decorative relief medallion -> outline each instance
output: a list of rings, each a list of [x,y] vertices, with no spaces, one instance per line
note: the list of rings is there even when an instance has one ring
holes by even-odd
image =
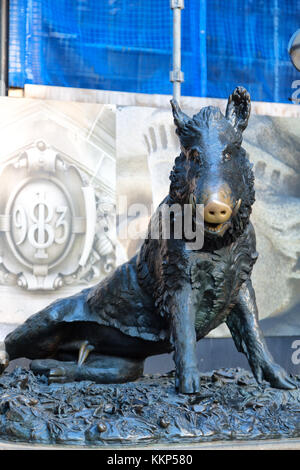
[[[109,225],[107,218],[111,216],[101,206],[101,197],[95,193],[94,188],[85,183],[83,175],[74,165],[69,163],[54,149],[39,141],[28,148],[20,155],[9,160],[3,167],[0,178],[2,196],[0,202],[0,284],[15,285],[28,290],[53,290],[65,285],[87,283],[100,278],[115,266],[114,245],[107,233]]]

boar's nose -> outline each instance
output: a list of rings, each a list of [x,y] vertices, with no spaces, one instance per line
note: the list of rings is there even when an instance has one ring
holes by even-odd
[[[204,218],[205,222],[218,224],[226,222],[231,216],[232,212],[232,210],[229,205],[222,201],[218,199],[208,200],[204,207]]]

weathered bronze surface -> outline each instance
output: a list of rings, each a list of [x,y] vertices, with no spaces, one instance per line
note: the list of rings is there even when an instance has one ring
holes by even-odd
[[[255,234],[249,219],[254,198],[254,177],[245,150],[241,147],[242,133],[247,125],[250,113],[250,97],[245,89],[237,87],[229,98],[225,116],[215,107],[207,107],[191,118],[182,112],[176,102],[172,102],[174,120],[182,151],[176,159],[170,178],[170,191],[163,203],[169,205],[204,204],[204,245],[202,250],[187,250],[186,239],[151,239],[151,224],[157,223],[157,212],[151,219],[149,233],[138,254],[99,284],[72,297],[59,300],[33,316],[5,338],[5,345],[9,358],[26,357],[32,359],[31,367],[33,372],[47,376],[50,383],[89,380],[99,383],[120,383],[134,380],[142,375],[145,357],[173,350],[176,368],[175,384],[178,392],[188,394],[201,392],[202,387],[196,359],[196,342],[222,323],[227,322],[238,350],[246,355],[257,382],[267,381],[274,388],[293,389],[297,384],[279,365],[275,364],[268,350],[259,326],[255,296],[250,277],[256,259]]]
[[[56,444],[96,446],[121,445],[142,445],[162,443],[189,443],[191,450],[193,443],[199,442],[223,440],[252,440],[296,437],[300,435],[299,419],[300,399],[298,390],[288,391],[258,386],[251,373],[237,369],[218,370],[200,376],[201,392],[191,395],[175,393],[173,372],[162,376],[145,376],[136,381],[123,384],[99,384],[87,381],[48,385],[47,377],[35,375],[30,371],[18,368],[9,374],[5,372],[0,379],[0,440],[20,441],[43,444]]]

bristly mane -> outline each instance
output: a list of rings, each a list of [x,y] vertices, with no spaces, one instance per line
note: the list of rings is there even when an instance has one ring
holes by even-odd
[[[202,130],[210,127],[210,125],[216,126],[216,123],[220,123],[220,127],[226,124],[232,131],[231,138],[232,136],[232,144],[240,145],[242,141],[242,134],[238,129],[234,129],[230,126],[228,121],[218,107],[210,106],[202,108],[197,114],[195,114],[192,118],[188,118],[183,121],[180,126],[177,126],[175,132],[179,137],[181,142],[184,147],[188,146],[194,137],[198,137]]]
[[[206,126],[212,121],[218,121],[222,119],[225,119],[225,117],[222,113],[218,107],[210,106],[201,109],[198,113],[194,115],[192,119],[197,125],[199,128]]]
[[[190,163],[185,156],[182,151],[179,156],[175,158],[175,163],[169,177],[170,181],[171,181],[169,193],[170,203],[179,203],[181,204],[185,202],[187,203],[190,189],[190,182],[187,177],[190,167]]]

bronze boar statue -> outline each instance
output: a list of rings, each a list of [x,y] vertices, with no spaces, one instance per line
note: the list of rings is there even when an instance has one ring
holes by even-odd
[[[187,240],[173,237],[166,239],[151,237],[151,228],[157,217],[153,214],[149,226],[149,232],[138,253],[130,260],[117,268],[114,273],[94,287],[86,289],[74,296],[58,300],[30,318],[5,338],[6,356],[2,358],[2,371],[10,360],[22,357],[32,358],[31,367],[34,373],[47,375],[50,382],[92,380],[98,383],[119,383],[134,380],[143,374],[144,359],[150,356],[173,351],[176,370],[175,385],[179,392],[189,394],[199,392],[200,383],[196,354],[196,342],[225,321],[228,326],[238,350],[246,355],[257,382],[268,381],[272,387],[286,389],[296,388],[294,381],[279,365],[275,364],[260,330],[255,295],[251,282],[251,271],[257,258],[255,232],[249,218],[255,198],[253,173],[246,152],[242,147],[242,134],[247,125],[250,113],[250,96],[244,88],[238,86],[229,97],[225,117],[218,107],[207,106],[191,118],[181,111],[176,101],[171,101],[176,132],[180,140],[181,152],[177,158],[170,176],[170,191],[162,204],[169,206],[174,204],[204,207],[204,242],[201,249],[187,249]]]

